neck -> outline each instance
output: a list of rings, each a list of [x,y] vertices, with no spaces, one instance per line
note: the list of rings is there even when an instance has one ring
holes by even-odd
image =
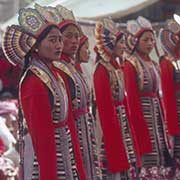
[[[52,67],[52,62],[53,60],[46,59],[42,57],[41,57],[37,54],[35,54],[34,57],[41,61],[51,69]]]
[[[137,51],[138,54],[143,60],[148,61],[150,60],[149,54],[144,53],[139,51]]]
[[[74,65],[76,70],[82,73],[83,73],[80,63],[77,63]]]
[[[66,61],[68,63],[75,64],[75,58],[70,56],[69,54],[63,53],[61,55],[62,60]]]
[[[121,57],[117,57],[115,58],[118,63],[122,65],[123,63],[123,58]]]

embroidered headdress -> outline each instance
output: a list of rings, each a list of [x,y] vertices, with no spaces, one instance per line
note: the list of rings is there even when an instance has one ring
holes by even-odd
[[[76,24],[76,21],[74,15],[72,11],[67,9],[67,8],[61,5],[57,5],[56,7],[49,7],[43,6],[43,7],[37,4],[36,3],[35,7],[39,12],[41,14],[45,16],[45,17],[49,15],[48,14],[53,18],[51,21],[51,22],[54,21],[54,23],[59,24],[59,26],[60,28],[65,25],[67,24],[65,23],[71,23]]]
[[[172,55],[173,53],[174,55],[174,49],[175,51],[176,44],[180,39],[180,25],[177,23],[180,23],[180,18],[179,16],[175,14],[173,19],[167,21],[167,28],[165,29],[160,29],[159,33],[159,37],[158,37],[162,47],[165,52]]]
[[[56,10],[56,8],[51,7],[47,7],[47,9],[51,9],[51,11],[57,12],[57,13],[52,13],[47,10],[43,10],[46,8],[39,6],[41,5],[36,4],[34,9],[30,8],[26,8],[20,9],[19,13],[18,22],[19,20],[19,25],[12,25],[8,27],[7,28],[4,34],[3,43],[3,50],[6,57],[13,65],[17,65],[17,64],[22,67],[24,64],[24,58],[36,43],[38,37],[48,26],[53,24],[55,25],[59,23],[62,19],[62,17],[60,16]]]
[[[148,30],[153,31],[152,25],[151,25],[150,21],[145,18],[141,16],[140,16],[136,19],[138,20],[133,20],[127,21],[127,31],[135,37],[138,38],[143,32]]]
[[[117,38],[121,37],[123,34],[123,33],[119,31],[115,23],[110,19],[105,19],[102,21],[100,21],[96,23],[95,32],[96,46],[99,54],[100,54],[104,61],[110,61],[110,59],[111,59],[114,47],[117,40]]]
[[[36,4],[35,7],[39,12],[41,14],[45,17],[49,19],[50,21],[50,22],[54,22],[54,23],[58,24],[58,25],[60,29],[60,30],[64,28],[65,26],[73,24],[74,25],[78,28],[81,33],[81,29],[79,25],[75,19],[73,12],[65,7],[61,5],[57,5],[56,7],[49,7],[43,6],[43,7],[39,5]],[[49,18],[50,15],[51,19],[51,20]]]
[[[153,29],[150,21],[147,19],[141,16],[140,16],[135,20],[131,20],[127,21],[127,30],[129,34],[128,35],[127,40],[127,44],[129,51],[131,51],[134,49],[134,45],[135,46],[138,39],[142,34],[143,32],[148,31],[152,31],[153,33]]]
[[[76,20],[72,11],[60,5],[57,5],[56,7],[59,11],[59,12],[63,18],[63,20],[58,24],[60,25],[58,25],[60,29],[61,29],[66,26],[69,25],[73,24],[74,25],[81,31],[81,29]]]
[[[174,33],[175,34],[179,36],[180,38],[180,16],[176,14],[173,15],[174,19],[168,20],[167,25],[168,29]]]

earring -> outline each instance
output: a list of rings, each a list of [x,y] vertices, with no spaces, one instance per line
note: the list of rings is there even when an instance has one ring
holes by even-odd
[[[36,54],[38,51],[38,49],[35,49]]]

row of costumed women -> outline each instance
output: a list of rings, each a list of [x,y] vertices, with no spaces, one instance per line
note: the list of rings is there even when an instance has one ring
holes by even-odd
[[[91,111],[91,100],[92,94],[81,66],[81,63],[87,62],[89,58],[89,48],[88,39],[75,19],[71,11],[60,5],[53,7],[35,4],[34,8],[24,8],[19,11],[18,24],[9,26],[4,34],[3,51],[9,61],[21,69],[21,79],[19,85],[19,99],[20,107],[19,112],[20,118],[19,122],[20,162],[19,179],[26,180],[118,180],[155,179],[159,180],[180,179],[180,78],[180,66],[179,62],[180,50],[180,28],[178,16],[176,21],[171,19],[167,24],[167,28],[159,31],[159,38],[165,55],[161,57],[158,63],[152,60],[150,56],[151,51],[156,47],[156,35],[150,22],[146,19],[140,16],[135,20],[127,21],[127,32],[120,31],[112,20],[105,19],[96,23],[95,30],[95,37],[96,45],[94,49],[96,53],[96,62],[93,77],[93,90],[98,116],[96,120]],[[102,139],[99,146],[97,135],[97,120],[102,130]]]

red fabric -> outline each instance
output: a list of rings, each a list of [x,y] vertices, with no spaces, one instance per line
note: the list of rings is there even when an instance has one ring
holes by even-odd
[[[79,30],[79,27],[76,21],[74,20],[65,20],[61,21],[58,25],[58,26],[60,29],[60,30],[64,27],[68,25],[75,25]]]
[[[49,179],[53,180],[57,180],[56,157],[56,148],[54,134],[54,129],[53,125],[51,108],[49,98],[48,90],[38,77],[37,78],[34,74],[30,73],[25,79],[22,85],[21,92],[21,99],[22,107],[26,121],[27,121],[28,128],[31,135],[35,152],[39,163],[40,173],[40,180],[45,180]]]
[[[122,103],[125,107],[126,114],[128,121],[128,122],[130,126],[133,140],[134,146],[135,149],[134,149],[136,153],[137,162],[136,162],[138,167],[141,167],[142,165],[140,154],[139,147],[137,140],[136,134],[134,128],[133,129],[133,125],[129,120],[129,116],[130,116],[129,114],[127,100],[125,95],[124,101],[123,99],[123,102],[118,102],[118,103],[116,102],[113,104],[117,105],[115,104],[120,104]],[[121,68],[117,61],[113,60],[111,60],[111,64],[117,69],[119,69],[123,70],[123,66],[125,65],[121,65]]]
[[[176,86],[174,80],[174,68],[170,61],[165,58],[163,58],[160,63],[161,75],[161,80],[163,95],[163,104],[165,108],[165,120],[167,124],[169,133],[172,135],[180,135],[180,128],[178,124],[178,117],[175,93],[176,91]]]
[[[130,128],[131,128],[131,132],[134,145],[134,149],[136,154],[136,158],[137,162],[136,161],[137,167],[141,167],[142,165],[141,156],[138,142],[136,132],[131,121],[130,120],[130,116],[128,108],[128,104],[127,102],[126,95],[124,101],[125,102],[123,102],[125,106],[126,114],[129,124]]]
[[[153,32],[152,28],[145,27],[145,28],[142,27],[139,31],[138,30],[134,36],[137,38],[141,35],[146,31],[152,31]]]
[[[81,73],[83,73],[82,68],[80,64],[81,63],[77,63],[74,65],[76,70]]]
[[[140,100],[139,89],[138,91],[137,80],[137,75],[135,69],[131,63],[127,61],[125,61],[124,68],[124,75],[125,87],[127,95],[126,97],[128,105],[129,115],[129,120],[132,124],[134,128],[139,146],[140,154],[148,153],[152,152],[152,145],[151,143],[149,131],[145,120],[144,117]]]
[[[3,87],[7,89],[14,88],[12,89],[16,89],[16,88],[18,84],[20,69],[16,66],[14,66],[4,59],[0,59],[0,79],[1,79],[3,83]]]
[[[73,113],[72,106],[72,100],[71,96],[68,82],[67,77],[67,75],[65,73],[58,69],[56,69],[61,76],[65,84],[66,89],[68,96],[68,125],[70,129],[71,133],[71,135],[73,142],[73,146],[75,153],[75,159],[76,157],[75,161],[78,169],[78,173],[80,177],[81,180],[86,180],[87,178],[86,176],[84,167],[83,162],[81,155],[80,146],[76,129],[74,121],[72,111]]]
[[[79,48],[80,50],[80,48],[88,39],[89,38],[85,35],[82,35],[80,39]]]
[[[94,86],[96,97],[96,101],[100,119],[101,126],[102,128],[105,147],[107,157],[108,167],[111,173],[114,173],[122,171],[126,171],[129,167],[128,161],[125,148],[123,142],[122,137],[121,130],[114,103],[112,98],[112,94],[111,89],[109,83],[109,75],[107,71],[104,66],[100,65],[99,65],[96,70],[94,74]]]
[[[5,146],[1,138],[0,139],[0,157],[5,151]]]
[[[73,60],[69,57],[67,56],[69,55],[67,55],[63,53],[62,52],[60,59],[68,63],[71,63]]]

